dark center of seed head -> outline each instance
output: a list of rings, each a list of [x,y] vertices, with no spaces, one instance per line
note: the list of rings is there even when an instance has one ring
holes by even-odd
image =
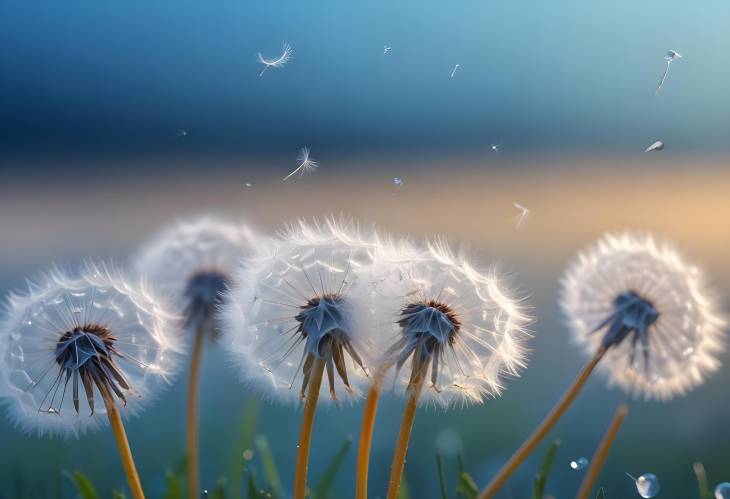
[[[627,337],[631,336],[630,355],[629,363],[633,366],[635,358],[637,343],[641,342],[641,346],[645,363],[645,370],[649,365],[649,333],[651,328],[658,319],[660,314],[652,302],[632,290],[620,294],[614,299],[613,308],[610,314],[593,332],[605,330],[602,342],[602,348],[606,350],[623,342]]]
[[[228,280],[224,274],[218,271],[212,270],[198,272],[189,279],[187,287],[184,292],[185,304],[184,316],[188,326],[193,324],[198,325],[202,325],[211,320],[216,310],[216,306],[220,304],[223,294],[228,289]]]
[[[408,304],[401,311],[401,317],[398,322],[405,336],[421,337],[426,341],[427,345],[436,343],[453,345],[462,325],[455,311],[450,306],[438,301],[430,300],[422,302]]]
[[[94,414],[94,385],[105,399],[111,400],[114,395],[126,405],[126,398],[123,391],[132,390],[124,375],[115,363],[115,357],[121,358],[122,354],[115,349],[115,339],[110,329],[101,325],[87,324],[62,333],[56,345],[55,352],[55,359],[61,368],[56,383],[71,384],[73,401],[76,412],[79,413],[79,385],[83,386],[91,413]],[[49,410],[53,409],[55,394],[50,403]],[[63,396],[66,392],[64,387],[59,405],[63,403]]]

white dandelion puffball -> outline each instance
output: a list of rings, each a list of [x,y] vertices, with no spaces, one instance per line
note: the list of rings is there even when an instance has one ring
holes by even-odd
[[[103,395],[114,400],[122,412],[135,414],[158,393],[176,371],[177,359],[181,350],[174,333],[177,317],[142,285],[135,286],[107,267],[89,264],[77,275],[69,275],[57,269],[44,274],[38,282],[30,283],[27,293],[9,295],[6,317],[0,326],[0,368],[4,384],[0,388],[0,400],[7,406],[10,419],[24,430],[41,434],[78,435],[107,421]]]
[[[527,361],[525,343],[530,336],[527,328],[532,319],[522,301],[513,297],[513,292],[495,270],[483,273],[476,269],[463,254],[456,254],[442,241],[434,241],[421,251],[402,242],[394,253],[411,255],[403,262],[387,263],[377,259],[382,278],[374,280],[378,304],[373,334],[380,335],[379,343],[387,345],[383,363],[395,367],[397,385],[405,387],[402,393],[407,393],[420,382],[424,385],[420,401],[444,406],[480,403],[488,396],[496,397],[503,391],[505,377],[516,377]],[[381,253],[388,255],[387,249]]]
[[[306,394],[310,370],[315,360],[324,359],[327,375],[320,391],[331,394],[321,399],[360,394],[363,381],[367,379],[368,343],[363,335],[370,312],[360,291],[359,279],[372,263],[372,251],[376,244],[374,231],[366,238],[351,224],[328,220],[323,223],[307,223],[300,221],[289,227],[279,238],[260,243],[255,254],[246,259],[234,280],[235,284],[226,297],[222,311],[224,344],[241,370],[242,380],[273,399],[296,400]]]
[[[564,276],[561,303],[575,341],[587,355],[594,356],[600,347],[608,350],[598,368],[614,383],[635,396],[665,400],[683,394],[702,383],[708,374],[719,369],[718,354],[724,350],[724,321],[718,314],[698,268],[685,262],[675,249],[667,244],[658,244],[651,235],[605,235],[595,246],[580,254]]]
[[[245,224],[218,217],[207,216],[188,220],[182,220],[162,230],[146,244],[135,258],[134,266],[137,272],[173,301],[188,327],[210,331],[215,329],[215,313],[223,292],[227,289],[233,275],[243,257],[250,252],[256,236]]]

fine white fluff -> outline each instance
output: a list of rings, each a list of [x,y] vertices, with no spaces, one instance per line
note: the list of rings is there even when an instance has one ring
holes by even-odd
[[[63,398],[63,382],[54,399],[51,390],[60,370],[54,351],[62,334],[88,323],[107,327],[116,339],[114,346],[125,358],[114,358],[133,390],[127,393],[128,405],[120,408],[126,414],[136,414],[157,395],[175,373],[181,348],[174,331],[179,318],[142,283],[132,283],[104,265],[88,264],[75,276],[56,269],[50,270],[34,282],[29,282],[27,291],[22,294],[12,294],[8,297],[6,315],[0,326],[0,401],[6,406],[9,419],[24,431],[62,436],[77,435],[106,423],[106,413],[99,390],[95,387],[96,411],[90,417],[85,395],[82,388],[80,416],[74,411],[70,385]]]
[[[142,276],[161,293],[172,301],[178,314],[183,316],[193,298],[188,291],[192,279],[200,273],[209,272],[218,273],[229,281],[238,267],[242,258],[250,252],[257,236],[245,223],[237,222],[216,216],[203,216],[185,220],[180,220],[162,230],[147,242],[135,257],[133,265],[137,273]]]
[[[681,395],[703,383],[707,376],[721,367],[717,356],[724,350],[724,321],[717,312],[712,295],[706,286],[701,272],[697,267],[686,262],[670,244],[658,244],[652,236],[624,233],[616,235],[606,235],[596,244],[582,253],[568,269],[563,279],[561,304],[576,344],[589,356],[593,356],[601,344],[603,331],[592,333],[611,313],[614,307],[613,301],[622,293],[632,291],[652,303],[659,316],[649,330],[648,366],[643,355],[635,355],[631,365],[631,339],[627,338],[620,344],[610,349],[597,368],[608,377],[610,384],[616,384],[634,396],[665,400]]]
[[[300,323],[295,319],[310,299],[335,292],[346,299],[349,306],[345,313],[351,326],[347,332],[350,341],[366,365],[370,357],[367,339],[363,336],[370,313],[359,277],[372,265],[372,250],[377,245],[374,231],[362,232],[354,224],[329,219],[321,223],[299,221],[289,226],[278,237],[258,240],[253,254],[246,258],[234,278],[234,285],[225,298],[221,313],[224,346],[230,353],[234,362],[240,369],[242,381],[261,392],[265,397],[285,401],[298,401],[302,376],[302,361],[307,352],[319,356],[311,337],[308,342],[297,329]],[[346,365],[354,396],[360,394],[368,374],[346,354]],[[335,376],[335,389],[338,397],[348,397],[347,392],[339,376]],[[321,386],[322,400],[329,400],[327,380]]]
[[[444,406],[478,404],[486,398],[499,396],[505,386],[505,378],[518,376],[519,370],[526,367],[527,359],[525,344],[530,335],[527,328],[532,319],[526,307],[494,269],[484,273],[477,269],[463,253],[454,253],[443,240],[430,241],[424,250],[403,240],[380,245],[372,280],[374,293],[376,294],[372,335],[385,352],[408,333],[399,323],[405,307],[412,303],[434,300],[446,305],[456,314],[461,326],[452,343],[442,342],[443,351],[438,363],[438,381],[435,386],[430,382],[434,362],[431,362],[420,401]],[[411,373],[412,355],[396,375],[395,386],[398,393],[405,394]],[[392,352],[380,361],[391,365],[397,361],[397,352]]]

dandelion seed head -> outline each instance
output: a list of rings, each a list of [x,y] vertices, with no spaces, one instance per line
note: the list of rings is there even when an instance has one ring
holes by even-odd
[[[281,54],[277,58],[271,59],[266,59],[260,51],[257,55],[257,61],[265,66],[264,67],[259,76],[262,76],[268,68],[279,68],[285,65],[290,60],[293,53],[293,50],[289,44],[285,42],[283,42]]]
[[[719,354],[724,348],[724,321],[716,310],[712,294],[708,289],[698,268],[686,262],[674,248],[666,243],[657,243],[652,235],[623,234],[604,236],[596,245],[581,254],[567,270],[563,280],[561,303],[575,341],[587,355],[593,356],[600,347],[608,350],[598,368],[609,380],[634,396],[664,400],[683,394],[703,383],[707,376],[720,367]]]
[[[377,266],[382,277],[373,280],[379,308],[373,321],[374,335],[381,335],[377,342],[388,346],[381,361],[394,367],[396,385],[406,387],[398,392],[406,393],[416,388],[418,382],[424,382],[424,388],[420,400],[425,403],[434,403],[443,406],[482,403],[486,397],[496,397],[503,391],[506,377],[515,377],[526,364],[526,340],[529,336],[527,327],[531,319],[522,301],[514,298],[505,280],[494,270],[484,273],[472,265],[464,253],[454,253],[443,240],[435,240],[422,250],[407,242],[402,242],[396,250],[384,250],[385,258],[379,255]],[[400,262],[394,255],[402,255]]]
[[[372,263],[372,251],[376,244],[374,231],[361,231],[351,222],[329,219],[323,222],[297,222],[289,226],[276,237],[259,241],[255,252],[245,259],[234,280],[235,284],[226,298],[222,310],[224,326],[224,344],[241,370],[243,380],[271,398],[284,401],[295,401],[305,393],[311,368],[315,360],[324,359],[327,377],[321,391],[330,393],[324,400],[359,395],[367,378],[370,346],[363,333],[370,315],[367,299],[359,285],[360,277]]]
[[[206,331],[216,331],[215,312],[239,262],[251,249],[255,236],[254,232],[244,224],[219,217],[205,216],[177,222],[165,228],[145,244],[135,259],[134,266],[137,272],[148,280],[163,293],[171,299],[184,319],[187,327],[200,328]]]
[[[26,293],[9,295],[6,317],[0,326],[0,376],[3,382],[0,391],[0,398],[14,424],[27,432],[64,436],[77,435],[104,424],[107,419],[103,396],[111,397],[125,414],[136,414],[159,393],[175,373],[182,347],[173,332],[178,318],[170,312],[170,308],[142,283],[134,284],[104,265],[89,264],[77,275],[71,275],[58,269],[51,270],[29,285]]]

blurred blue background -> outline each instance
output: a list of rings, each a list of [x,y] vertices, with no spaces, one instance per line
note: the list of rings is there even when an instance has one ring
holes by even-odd
[[[465,410],[419,412],[405,472],[413,497],[438,497],[435,453],[461,446],[466,468],[482,486],[537,424],[583,364],[557,313],[556,288],[563,269],[577,251],[608,229],[649,229],[670,237],[707,268],[727,310],[730,296],[730,168],[730,5],[726,2],[367,2],[61,2],[50,4],[2,1],[0,15],[0,289],[22,288],[24,278],[54,262],[73,265],[87,257],[111,258],[120,263],[161,225],[179,216],[209,211],[243,216],[263,232],[296,217],[346,213],[413,237],[441,234],[470,247],[486,262],[499,261],[529,295],[537,316],[530,366],[499,399]],[[713,484],[730,479],[728,369],[724,368],[699,389],[671,403],[634,402],[601,478],[609,498],[639,497],[624,472],[658,474],[665,498],[697,497],[692,462],[704,461]],[[290,489],[300,409],[254,401],[216,346],[208,345],[203,363],[201,427],[202,483],[211,489],[220,475],[229,477],[246,406],[257,404],[256,433],[268,436],[286,488]],[[84,470],[105,496],[125,483],[110,433],[101,431],[76,440],[48,440],[22,435],[3,420],[0,424],[0,497],[50,497],[59,485],[67,497],[74,497],[62,470]],[[596,376],[550,437],[563,440],[546,492],[560,499],[574,495],[583,476],[568,465],[579,456],[590,457],[623,395]],[[129,424],[128,432],[150,497],[160,497],[166,468],[173,468],[184,454],[185,372],[161,401]],[[312,470],[318,476],[347,434],[357,437],[361,406],[322,410],[316,422]],[[384,497],[393,443],[400,416],[401,402],[385,399],[374,442],[371,491]],[[544,444],[503,490],[503,499],[530,497],[533,477],[543,456]],[[322,167],[302,180],[280,182],[297,165],[296,154],[306,144]],[[277,56],[284,40],[295,49],[291,63],[260,76],[256,55]],[[354,455],[352,450],[336,482],[336,498],[353,496]],[[670,48],[679,51],[662,92],[654,96]],[[531,208],[530,218],[517,230],[514,201]],[[456,456],[446,457],[449,488],[454,487]],[[642,151],[655,140],[665,141],[666,150],[649,155]],[[403,188],[393,186],[393,177],[403,178]],[[262,474],[257,451],[253,463]]]

